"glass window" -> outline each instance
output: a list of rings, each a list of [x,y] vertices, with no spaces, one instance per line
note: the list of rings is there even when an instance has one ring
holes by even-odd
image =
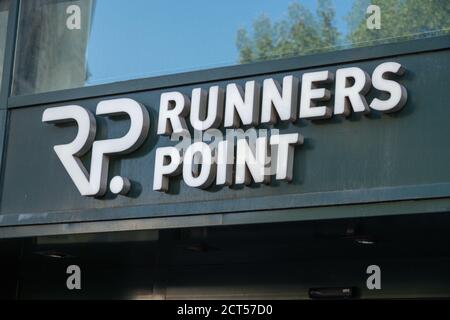
[[[3,72],[4,57],[6,38],[7,25],[8,15],[9,1],[7,0],[0,0],[0,89],[1,87]]]
[[[81,0],[75,1],[53,0],[23,0],[21,6],[13,91],[16,95],[56,90],[187,71],[276,59],[361,46],[367,46],[446,34],[450,33],[450,0],[378,0],[376,6],[370,5],[370,0],[305,0],[301,1],[285,0],[234,0],[222,1],[200,0],[183,1],[167,0]]]

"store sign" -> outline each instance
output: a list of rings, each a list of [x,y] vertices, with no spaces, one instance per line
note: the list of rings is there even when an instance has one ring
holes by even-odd
[[[372,55],[372,48],[298,58],[131,81],[36,96],[11,97],[11,107],[0,115],[7,118],[1,183],[0,226],[60,225],[65,231],[69,224],[81,222],[122,221],[125,229],[144,219],[149,224],[159,223],[166,225],[176,219],[194,225],[227,224],[361,216],[371,214],[398,214],[386,206],[401,207],[406,201],[450,198],[449,100],[448,75],[444,71],[450,67],[449,49],[403,53],[404,47],[397,44],[377,49]]]
[[[292,75],[284,76],[281,84],[272,78],[264,79],[261,84],[254,80],[246,81],[243,88],[236,83],[228,83],[225,88],[215,85],[206,89],[194,88],[190,97],[178,91],[165,92],[160,95],[159,111],[156,131],[158,135],[170,136],[175,141],[184,140],[176,145],[156,148],[153,172],[153,191],[169,192],[171,176],[181,175],[187,187],[205,189],[214,186],[246,185],[252,183],[269,183],[273,180],[292,181],[294,165],[294,148],[303,144],[304,139],[301,133],[280,133],[276,127],[278,122],[295,123],[301,119],[318,120],[340,116],[347,117],[355,113],[368,114],[372,110],[384,113],[398,112],[407,102],[407,90],[391,76],[402,76],[405,70],[400,63],[386,61],[376,66],[371,76],[361,68],[356,67],[340,68],[334,73],[328,70],[302,73],[301,80]],[[150,124],[148,109],[131,97],[99,101],[94,114],[80,105],[70,105],[47,108],[42,115],[42,122],[49,123],[77,122],[78,132],[72,143],[54,145],[54,151],[82,196],[104,196],[108,188],[108,170],[110,157],[131,153],[141,146],[148,137]],[[97,128],[96,117],[110,116],[125,115],[130,118],[130,127],[124,136],[112,139],[95,140]],[[109,182],[109,188],[112,193],[126,195],[130,190],[131,184],[129,179],[116,174]],[[91,150],[90,171],[85,168],[80,158]],[[380,94],[368,101],[366,95],[372,87]],[[326,102],[330,100],[334,94],[334,104],[331,108]]]

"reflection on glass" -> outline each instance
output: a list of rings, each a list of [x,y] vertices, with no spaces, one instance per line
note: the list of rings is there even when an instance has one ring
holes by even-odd
[[[18,37],[16,47],[16,59],[13,86],[13,94],[24,94],[85,86],[87,78],[86,56],[90,23],[90,17],[92,10],[92,1],[80,0],[81,1],[35,0],[31,1],[21,1]],[[80,23],[79,28],[72,28],[71,19],[74,14],[78,14]],[[71,10],[72,4],[80,8],[78,13]]]
[[[242,28],[237,31],[237,46],[239,50],[239,62],[243,63],[331,51],[347,48],[367,46],[441,35],[450,33],[450,0],[378,0],[376,7],[370,5],[374,1],[364,0],[342,1],[318,0],[314,9],[299,2],[293,2],[289,4],[285,15],[278,19],[271,19],[267,14],[262,14],[253,21],[252,28]]]
[[[57,90],[145,77],[290,57],[362,46],[367,46],[446,34],[450,33],[450,0],[377,0],[378,11],[369,10],[370,0],[306,0],[302,1],[284,0],[231,0],[227,1],[195,0],[189,1],[167,0],[135,0],[128,2],[121,0],[36,0],[22,1],[16,59],[13,91],[16,95]]]
[[[7,0],[0,0],[0,89],[1,87],[3,71],[4,57],[4,56],[6,37],[7,25],[8,15],[9,1]]]

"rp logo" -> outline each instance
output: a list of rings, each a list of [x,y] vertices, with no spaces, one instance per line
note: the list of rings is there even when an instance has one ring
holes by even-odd
[[[54,150],[82,196],[101,196],[105,194],[107,187],[109,156],[129,153],[137,149],[145,140],[148,134],[149,126],[149,115],[145,107],[134,100],[126,98],[119,99],[107,100],[99,102],[96,109],[96,115],[105,115],[109,116],[123,114],[128,115],[131,121],[130,128],[126,135],[119,138],[95,141],[96,127],[96,121],[92,112],[78,105],[72,105],[49,108],[45,110],[42,116],[42,122],[57,123],[75,121],[78,126],[78,134],[71,143],[54,146]],[[115,176],[110,183],[110,190],[116,194],[126,194],[130,188],[130,181],[126,178]],[[89,174],[80,159],[92,146],[91,164]]]

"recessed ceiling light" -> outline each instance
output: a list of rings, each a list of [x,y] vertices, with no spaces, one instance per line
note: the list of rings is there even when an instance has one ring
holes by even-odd
[[[367,245],[373,245],[377,242],[375,240],[368,238],[356,238],[355,241],[360,244]]]
[[[197,244],[192,244],[187,246],[186,249],[191,251],[202,252],[206,252],[214,250],[218,250],[218,249],[209,245],[205,243],[195,243]]]
[[[51,258],[60,259],[68,258],[73,257],[70,255],[62,252],[54,251],[41,251],[39,252],[34,252],[37,254],[42,256]]]

